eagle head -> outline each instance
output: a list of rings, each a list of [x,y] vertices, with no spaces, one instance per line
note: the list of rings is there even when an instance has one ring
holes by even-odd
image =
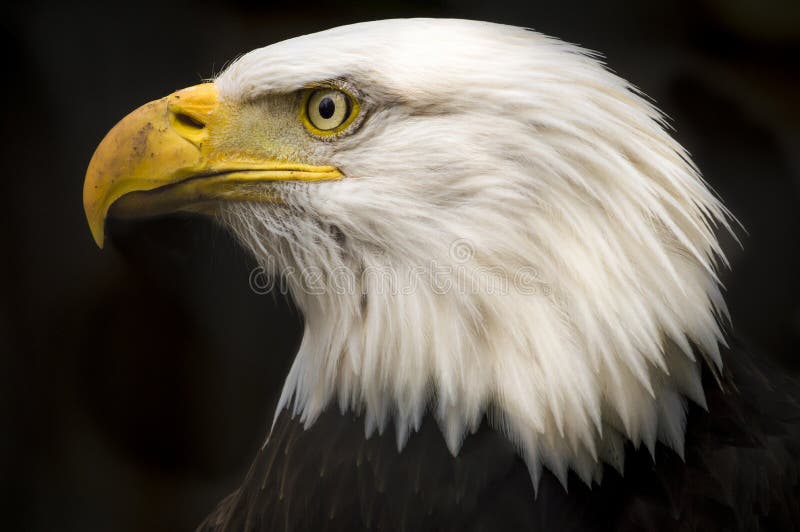
[[[703,358],[713,370],[721,367],[718,343],[725,343],[718,321],[728,316],[715,271],[722,254],[714,233],[717,223],[727,227],[728,212],[705,184],[684,150],[667,134],[661,114],[630,85],[604,68],[594,55],[578,47],[522,28],[473,21],[414,19],[355,24],[281,42],[243,55],[212,81],[177,92],[136,110],[111,130],[93,156],[85,180],[84,205],[95,239],[102,246],[106,216],[135,217],[180,210],[208,213],[232,231],[271,277],[282,279],[306,319],[304,337],[282,391],[278,411],[288,408],[308,426],[332,403],[364,415],[367,435],[394,422],[399,450],[427,413],[434,416],[453,455],[484,419],[509,437],[525,460],[536,485],[544,465],[565,482],[570,468],[588,483],[599,480],[604,462],[621,469],[626,440],[653,450],[657,440],[682,453],[687,400],[705,405],[700,375]]]

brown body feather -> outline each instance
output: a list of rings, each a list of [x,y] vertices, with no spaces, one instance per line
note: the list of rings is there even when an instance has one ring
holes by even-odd
[[[688,419],[685,460],[659,443],[654,460],[645,448],[627,450],[624,476],[607,466],[601,484],[589,488],[571,473],[567,492],[550,472],[544,474],[536,494],[524,464],[505,437],[483,424],[466,442],[456,458],[451,457],[435,423],[428,419],[399,454],[392,433],[365,439],[362,419],[329,410],[307,431],[286,413],[280,415],[269,441],[259,453],[241,487],[222,502],[200,527],[202,531],[355,530],[417,531],[430,530],[560,530],[790,530],[800,528],[800,409],[797,385],[764,359],[752,357],[741,350],[728,351],[721,385],[707,375],[708,412],[692,405]]]

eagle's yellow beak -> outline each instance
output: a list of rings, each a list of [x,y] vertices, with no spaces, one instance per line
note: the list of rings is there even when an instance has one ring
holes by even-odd
[[[84,208],[92,234],[98,246],[103,247],[105,220],[113,203],[115,216],[140,217],[181,210],[200,211],[221,200],[270,200],[263,187],[252,187],[253,183],[282,180],[328,180],[341,178],[342,174],[333,166],[316,166],[267,158],[237,145],[236,138],[229,130],[239,109],[221,101],[214,83],[205,83],[181,90],[159,100],[148,103],[128,115],[109,132],[97,148],[88,166],[83,191]]]

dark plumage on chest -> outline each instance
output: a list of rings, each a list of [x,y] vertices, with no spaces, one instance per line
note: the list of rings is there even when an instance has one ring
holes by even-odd
[[[300,530],[475,531],[513,530],[572,531],[595,530],[788,530],[800,526],[800,483],[797,460],[800,455],[800,412],[789,382],[763,362],[757,364],[741,351],[731,352],[721,386],[707,373],[708,412],[692,405],[688,418],[685,459],[659,444],[653,458],[645,448],[627,447],[624,476],[606,465],[601,484],[589,487],[570,473],[567,490],[547,471],[535,491],[525,465],[505,437],[484,423],[476,433],[468,437],[457,458],[450,455],[435,421],[428,419],[399,454],[391,431],[365,439],[363,419],[330,409],[307,430],[285,412],[280,415],[269,441],[259,453],[241,487],[221,503],[200,530]]]

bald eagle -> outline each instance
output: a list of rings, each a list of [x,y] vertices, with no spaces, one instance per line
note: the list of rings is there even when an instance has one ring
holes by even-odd
[[[305,318],[304,337],[284,385],[269,435],[244,481],[200,526],[209,530],[428,530],[787,529],[799,526],[800,414],[789,378],[726,341],[729,320],[717,270],[727,265],[716,232],[731,231],[731,215],[703,180],[685,150],[668,134],[662,115],[632,86],[604,68],[592,52],[525,29],[475,21],[412,19],[355,24],[281,42],[243,55],[212,81],[182,90],[135,110],[110,131],[91,158],[84,185],[84,207],[94,239],[103,247],[106,217],[142,217],[177,211],[204,212],[231,230],[270,277],[282,279]]]

